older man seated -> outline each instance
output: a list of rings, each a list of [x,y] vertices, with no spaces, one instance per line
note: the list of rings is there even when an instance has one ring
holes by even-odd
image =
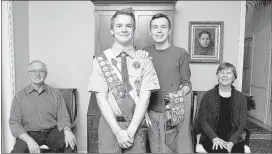
[[[40,145],[46,145],[50,148],[52,152],[66,152],[71,153],[75,149],[77,144],[76,139],[70,128],[71,124],[70,119],[65,103],[64,99],[60,91],[55,88],[49,86],[44,83],[47,76],[47,66],[42,61],[34,60],[29,64],[28,69],[28,74],[30,78],[30,84],[15,95],[11,107],[9,123],[11,131],[16,140],[12,153],[40,153]]]

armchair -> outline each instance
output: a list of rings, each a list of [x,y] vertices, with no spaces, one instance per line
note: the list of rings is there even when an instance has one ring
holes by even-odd
[[[66,107],[68,111],[69,116],[70,114],[71,128],[73,132],[75,131],[75,127],[77,115],[77,107],[76,90],[78,89],[61,89],[61,88],[59,89],[62,94],[65,101]],[[50,150],[47,145],[42,145],[40,146],[41,152],[50,152]]]

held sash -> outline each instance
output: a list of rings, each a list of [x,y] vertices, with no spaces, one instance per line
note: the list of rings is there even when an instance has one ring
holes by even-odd
[[[170,96],[170,101],[166,101],[164,98],[165,110],[164,109],[165,128],[165,142],[166,146],[167,146],[174,151],[177,152],[178,148],[178,135],[179,131],[177,126],[178,124],[183,122],[184,120],[184,104],[182,94],[180,91],[175,91],[179,88],[175,86],[174,85],[170,91],[174,91],[176,92],[171,92],[169,98]]]

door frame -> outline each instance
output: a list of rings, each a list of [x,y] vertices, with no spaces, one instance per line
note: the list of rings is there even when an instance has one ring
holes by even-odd
[[[268,67],[267,69],[268,73],[267,74],[268,78],[267,76],[268,90],[266,91],[267,93],[267,99],[266,108],[266,112],[265,121],[264,119],[265,124],[270,125],[268,126],[272,126],[271,117],[272,114],[271,109],[271,103],[272,97],[271,95],[272,91],[271,93],[272,87],[271,88],[272,84],[272,71],[271,73],[272,68],[271,68],[272,63],[271,59],[272,61],[272,41],[271,43],[272,39],[272,24],[271,22],[270,38],[269,50],[271,51],[269,55],[268,62],[269,63],[267,67]],[[272,9],[271,7],[271,11],[272,13]]]

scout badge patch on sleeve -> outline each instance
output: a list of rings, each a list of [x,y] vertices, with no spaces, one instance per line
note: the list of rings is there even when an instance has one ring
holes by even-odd
[[[142,66],[141,65],[139,61],[136,61],[132,63],[133,68],[138,69]]]
[[[140,94],[141,81],[137,79],[137,80],[134,81],[134,85],[136,89],[138,97]]]
[[[180,91],[172,93],[169,94],[170,100],[171,101],[165,101],[165,111],[167,119],[166,126],[166,130],[169,130],[173,128],[178,124],[184,121],[184,104],[182,94],[182,92]]]

